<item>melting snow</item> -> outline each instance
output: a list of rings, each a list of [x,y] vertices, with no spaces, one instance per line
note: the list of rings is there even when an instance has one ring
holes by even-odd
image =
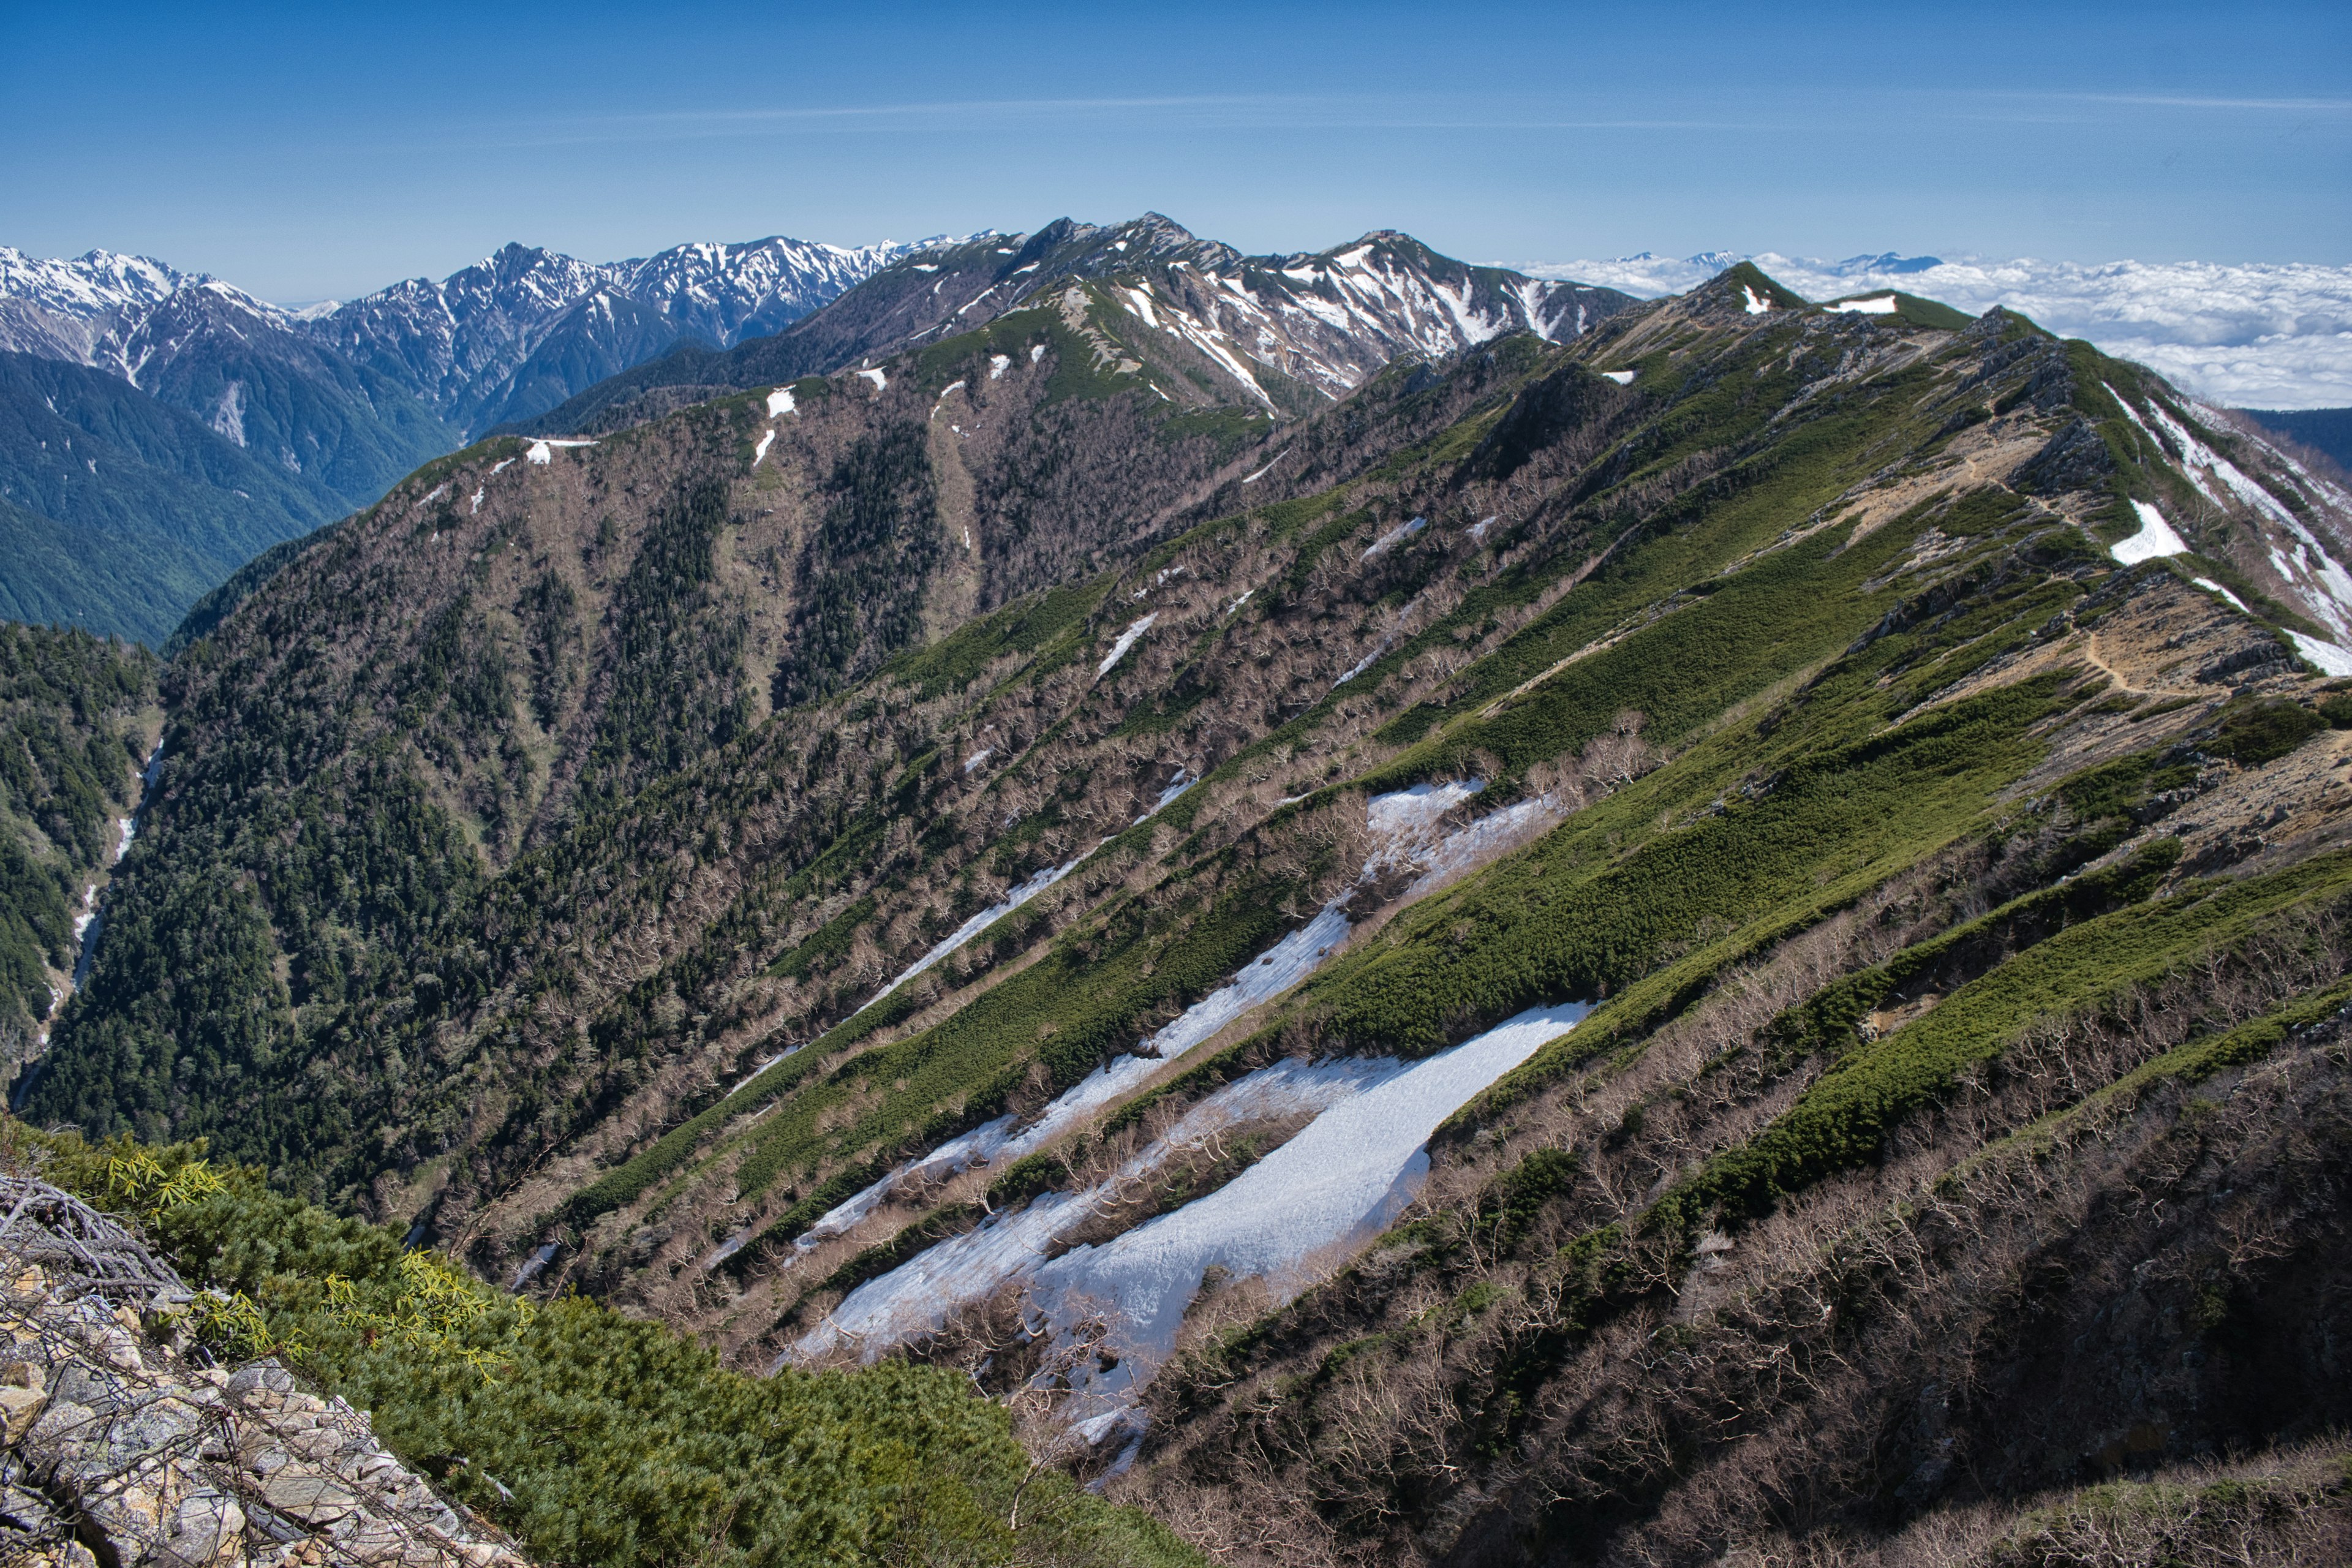
[[[514,462],[514,458],[509,458],[500,460],[495,464],[490,471],[491,475],[494,476]]]
[[[1046,345],[1043,342],[1033,345],[1030,351],[1030,360],[1033,364],[1040,361],[1045,350]]]
[[[1751,287],[1743,284],[1742,290],[1745,301],[1745,312],[1751,315],[1767,313],[1772,309],[1769,300],[1757,295]]]
[[[1078,1247],[1036,1270],[1034,1290],[1059,1338],[1068,1339],[1081,1320],[1100,1313],[1109,1321],[1118,1363],[1107,1373],[1097,1363],[1076,1373],[1077,1390],[1094,1405],[1124,1405],[1173,1351],[1179,1327],[1210,1266],[1266,1282],[1280,1301],[1289,1300],[1340,1257],[1367,1244],[1392,1223],[1425,1181],[1429,1164],[1424,1143],[1439,1123],[1545,1044],[1570,1031],[1591,1009],[1581,1002],[1528,1010],[1449,1051],[1408,1067],[1356,1063],[1358,1069],[1390,1066],[1381,1078],[1321,1112],[1307,1129],[1218,1191],[1101,1245]]]
[[[1369,650],[1365,656],[1336,679],[1331,689],[1335,690],[1340,686],[1348,683],[1364,671],[1384,653],[1388,647],[1388,639],[1384,638]]]
[[[999,901],[973,915],[865,1002],[857,1011],[862,1012],[945,958],[998,920],[1018,909],[1066,876],[1081,862],[1083,856],[1058,867],[1046,868],[1008,889]]]
[[[596,443],[593,439],[583,438],[565,439],[550,437],[535,439],[526,453],[527,462],[543,467],[551,462],[552,449],[593,447]]]
[[[869,1357],[903,1336],[938,1328],[952,1311],[981,1300],[1013,1279],[1037,1277],[1051,1248],[1171,1155],[1240,1122],[1322,1110],[1394,1080],[1411,1079],[1414,1088],[1370,1113],[1379,1131],[1370,1142],[1354,1130],[1320,1136],[1349,1146],[1347,1159],[1329,1161],[1312,1145],[1252,1190],[1298,1190],[1320,1220],[1291,1237],[1290,1264],[1301,1264],[1387,1224],[1386,1195],[1416,1186],[1427,1164],[1419,1149],[1436,1122],[1542,1043],[1568,1028],[1584,1011],[1580,1005],[1527,1013],[1447,1054],[1412,1067],[1389,1059],[1284,1060],[1215,1092],[1102,1185],[1082,1194],[1046,1193],[1021,1210],[928,1249],[897,1269],[859,1288],[791,1353],[808,1357],[856,1341]],[[976,1163],[1016,1160],[1138,1088],[1166,1065],[1208,1043],[1229,1025],[1310,976],[1345,942],[1350,930],[1344,891],[1306,925],[1282,938],[1173,1021],[1066,1090],[1024,1128],[1004,1116],[957,1137],[883,1178],[819,1219],[800,1245],[847,1231],[908,1178],[940,1179]],[[1369,801],[1366,824],[1380,842],[1363,869],[1368,879],[1388,865],[1421,870],[1414,892],[1524,839],[1529,828],[1556,819],[1557,807],[1547,796],[1523,800],[1445,836],[1436,830],[1448,813],[1484,789],[1482,780],[1421,784]],[[1304,1163],[1315,1174],[1301,1186],[1284,1173]],[[1184,1284],[1186,1298],[1197,1285],[1202,1260]],[[1127,1237],[1098,1250],[1115,1258]],[[1216,1226],[1225,1211],[1205,1211]]]
[[[772,426],[763,433],[755,447],[753,468],[757,468],[775,438],[775,429]]]
[[[961,765],[963,773],[968,775],[983,763],[993,754],[993,748],[983,748],[964,759]]]
[[[783,415],[796,413],[793,395],[790,387],[779,387],[769,392],[766,402],[768,415],[772,419]]]
[[[857,376],[870,381],[878,392],[887,388],[887,379],[883,371],[878,369],[864,369],[856,373]]]
[[[1229,616],[1238,611],[1255,593],[1255,587],[1245,590],[1234,599],[1225,607],[1224,614]]]
[[[2330,678],[2352,677],[2352,648],[2290,630],[2287,634],[2305,659]]]
[[[1843,313],[1893,314],[1897,309],[1897,302],[1892,294],[1885,296],[1831,303],[1823,308],[1829,310]]]
[[[1290,448],[1286,447],[1276,454],[1262,468],[1245,477],[1241,482],[1244,485],[1255,483],[1266,473],[1286,456]]]
[[[1407,521],[1381,535],[1360,556],[1360,561],[1368,561],[1374,556],[1384,552],[1397,544],[1415,535],[1427,527],[1426,517],[1416,516]]]
[[[990,377],[992,381],[1001,378],[1012,363],[1011,357],[1001,354],[991,354],[990,359]]]
[[[1154,612],[1139,618],[1123,631],[1110,650],[1097,666],[1097,679],[1108,673],[1157,619],[1158,613]]]
[[[1469,535],[1474,542],[1482,542],[1487,531],[1499,519],[1498,514],[1489,516],[1481,520],[1469,530]]]
[[[486,494],[486,486],[477,489],[472,496],[469,515],[478,514]]]
[[[1622,385],[1629,385],[1636,379],[1636,372],[1632,370],[1619,370],[1601,373],[1604,378]]]
[[[2242,614],[2251,614],[2242,600],[2227,587],[2209,578],[2200,577],[2192,579],[2196,586],[2218,595]]]
[[[2314,616],[2326,623],[2341,640],[2352,641],[2352,578],[2310,530],[2269,491],[2194,435],[2159,404],[2151,404],[2148,413],[2179,453],[2179,468],[2206,500],[2223,504],[2213,479],[2242,502],[2292,536],[2296,547],[2291,555],[2272,547],[2273,563]],[[2155,435],[2131,405],[2108,387],[2105,388],[2142,431]]]
[[[2111,554],[2121,563],[2132,564],[2164,556],[2186,552],[2189,547],[2167,522],[2156,507],[2147,502],[2135,500],[2132,504],[2142,523],[2140,531],[2111,547]]]

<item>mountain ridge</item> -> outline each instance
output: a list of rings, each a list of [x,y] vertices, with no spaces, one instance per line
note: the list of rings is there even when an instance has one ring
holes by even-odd
[[[173,721],[151,811],[26,1110],[154,1139],[198,1134],[532,1294],[580,1289],[705,1338],[741,1370],[922,1361],[1034,1415],[1034,1450],[1224,1559],[1265,1563],[1720,1562],[1728,1551],[1917,1561],[1923,1540],[2003,1562],[1992,1534],[2084,1480],[2300,1448],[2341,1422],[2347,987],[2352,987],[2352,744],[2350,494],[2227,416],[2009,311],[1814,307],[1750,264],[1550,339],[1526,330],[1390,359],[1335,400],[1294,377],[1301,416],[1273,422],[1168,310],[1208,268],[1169,230],[1045,235],[1039,291],[966,311],[1040,236],[905,269],[837,342],[922,340],[865,363],[697,396],[590,435],[494,437],[430,464],[260,584],[166,672]],[[1340,310],[1345,247],[1290,283]]]

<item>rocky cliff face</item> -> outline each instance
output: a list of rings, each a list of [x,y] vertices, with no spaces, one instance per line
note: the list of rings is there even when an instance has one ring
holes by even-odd
[[[366,1413],[307,1392],[273,1359],[228,1369],[191,1348],[180,1319],[195,1296],[127,1229],[34,1177],[0,1180],[11,1214],[0,1245],[0,1550],[12,1562],[83,1568],[277,1568],[325,1563],[399,1564],[404,1568],[520,1568],[523,1561],[491,1526],[445,1501],[375,1440]]]

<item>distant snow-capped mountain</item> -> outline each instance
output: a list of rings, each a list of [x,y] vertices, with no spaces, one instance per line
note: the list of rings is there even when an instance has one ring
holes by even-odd
[[[2021,258],[1906,257],[1891,252],[1832,260],[1763,253],[1710,251],[1678,258],[1648,254],[1526,268],[1537,277],[1571,277],[1646,297],[1684,292],[1741,260],[1750,260],[1794,289],[1819,300],[1891,286],[1978,313],[1997,304],[2019,311],[2061,335],[2086,338],[2109,353],[2147,363],[2182,387],[2215,404],[2269,409],[2301,409],[2352,405],[2352,267],[2293,264],[2175,262],[2086,264]]]
[[[1632,300],[1615,289],[1461,263],[1395,231],[1379,230],[1323,252],[1251,257],[1151,212],[1124,223],[1101,226],[1062,218],[1031,234],[989,234],[899,257],[822,313],[726,353],[646,363],[541,416],[547,430],[608,428],[668,406],[663,389],[767,384],[868,363],[979,329],[1014,310],[1051,308],[1091,342],[1098,367],[1181,404],[1240,405],[1289,417],[1343,395],[1400,355],[1441,358],[1517,331],[1562,341]]]
[[[0,348],[105,368],[137,384],[159,331],[187,350],[179,327],[149,320],[194,289],[212,296],[201,315],[217,323],[224,310],[265,333],[289,333],[399,386],[465,437],[499,421],[530,416],[687,338],[721,348],[781,330],[916,247],[894,244],[845,247],[775,237],[743,244],[690,243],[646,257],[602,264],[515,243],[442,279],[410,279],[359,299],[286,310],[204,275],[184,273],[154,259],[95,250],[72,260],[42,259],[0,247]]]
[[[440,281],[418,278],[336,307],[306,323],[308,330],[353,360],[403,375],[437,410],[469,434],[553,407],[575,393],[689,338],[720,348],[782,330],[913,247],[889,244],[852,248],[773,237],[744,244],[691,243],[618,263],[590,263],[541,248],[513,244]]]

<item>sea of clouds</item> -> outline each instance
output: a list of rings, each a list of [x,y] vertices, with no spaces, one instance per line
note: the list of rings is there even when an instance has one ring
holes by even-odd
[[[1904,258],[1890,254],[1833,261],[1763,253],[1711,252],[1682,258],[1641,256],[1525,268],[1534,275],[1607,285],[1644,298],[1686,290],[1738,260],[1748,259],[1790,289],[1818,301],[1892,287],[1978,314],[1998,303],[2063,336],[2086,338],[2109,353],[2147,364],[2195,396],[2228,406],[2291,409],[2352,406],[2352,268],[2300,264],[2116,263],[2094,265],[2032,259]]]

